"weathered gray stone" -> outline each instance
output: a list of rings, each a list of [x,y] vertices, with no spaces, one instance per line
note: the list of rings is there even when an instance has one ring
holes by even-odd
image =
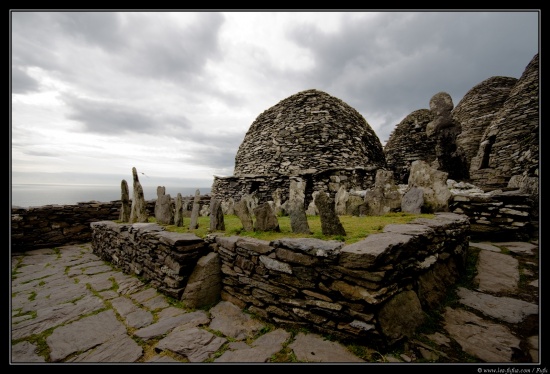
[[[366,192],[364,200],[366,205],[366,214],[374,216],[383,215],[391,212],[395,212],[401,210],[401,195],[396,184],[395,183],[392,171],[379,169],[377,172],[374,186]]]
[[[312,190],[308,189],[308,198],[311,193],[320,190],[329,191],[332,199],[340,187],[346,184],[346,189],[364,190],[372,185],[375,170],[386,165],[381,142],[360,113],[341,100],[319,90],[311,89],[292,95],[260,114],[251,125],[236,154],[234,175],[230,177],[215,177],[211,194],[224,201],[232,197],[237,200],[251,191],[257,193],[260,204],[273,199],[277,214],[279,209],[278,198],[272,196],[278,189],[281,202],[288,195],[289,179],[294,176],[301,177]]]
[[[191,362],[202,362],[212,356],[227,340],[226,338],[219,337],[208,331],[194,327],[190,329],[181,331],[175,331],[170,333],[166,337],[159,341],[156,347],[157,350],[168,350],[186,357]]]
[[[212,318],[210,325],[211,329],[220,331],[226,336],[233,338],[236,340],[243,340],[256,334],[264,325],[260,321],[253,319],[250,315],[243,313],[243,311],[233,304],[226,301],[221,301],[214,307],[210,311]]]
[[[225,231],[224,214],[221,205],[221,201],[217,200],[219,199],[212,198],[210,204],[210,232],[221,231]]]
[[[249,210],[248,205],[246,200],[242,199],[234,205],[234,211],[237,216],[240,220],[242,224],[245,231],[254,231],[253,221]]]
[[[175,200],[174,221],[174,225],[178,227],[183,227],[184,215],[183,213],[184,207],[181,193],[178,193]]]
[[[219,301],[222,286],[221,273],[221,265],[218,253],[211,252],[199,260],[190,276],[182,296],[182,301],[184,301],[187,307],[196,309],[212,305]]]
[[[426,127],[434,118],[434,114],[429,109],[419,109],[406,116],[394,129],[384,147],[384,152],[386,157],[388,169],[393,171],[396,183],[401,184],[405,184],[408,182],[411,163],[416,160],[423,160],[430,164],[436,159],[435,148],[436,142],[434,138],[427,136]]]
[[[335,362],[344,362],[355,363],[363,362],[365,361],[354,355],[342,345],[336,342],[332,342],[325,339],[321,336],[316,334],[305,334],[301,331],[289,346],[293,351],[298,361],[303,362]]]
[[[198,228],[198,220],[200,208],[200,191],[198,188],[195,193],[194,198],[192,210],[190,220],[189,230],[194,230]]]
[[[319,212],[321,222],[321,226],[323,235],[331,236],[336,235],[346,236],[346,231],[341,223],[339,218],[334,210],[334,206],[333,202],[327,195],[324,191],[320,191],[317,195],[315,200],[315,204]]]
[[[45,358],[37,354],[36,351],[37,346],[27,341],[22,341],[12,346],[11,353],[11,362],[18,363],[45,363]]]
[[[378,320],[381,328],[384,334],[391,344],[407,337],[411,337],[415,333],[417,328],[421,326],[425,320],[425,315],[422,309],[420,301],[416,293],[412,290],[402,292],[394,296],[387,302],[383,305],[378,314]]]
[[[408,183],[408,187],[411,188],[416,187],[422,189],[423,193],[424,204],[422,208],[423,212],[443,212],[448,211],[449,201],[452,196],[446,183],[448,174],[430,167],[425,161],[414,161],[411,165],[411,169]]]
[[[113,310],[108,310],[98,314],[90,316],[64,326],[55,329],[51,335],[46,338],[46,342],[50,349],[50,357],[53,362],[58,362],[73,353],[86,350],[96,345],[104,343],[118,336],[126,333],[126,329],[122,323],[117,320]],[[78,340],[72,339],[73,336],[80,336]]]
[[[143,223],[148,222],[148,217],[143,189],[140,182],[137,172],[137,170],[134,166],[132,169],[133,179],[133,196],[132,201],[130,218],[129,222],[132,223],[138,222],[139,223]]]
[[[165,186],[157,186],[157,197],[155,205],[155,216],[156,220],[159,224],[163,224],[170,225],[174,224],[174,208],[172,200],[170,194],[165,194]]]
[[[135,341],[128,336],[123,335],[119,338],[110,340],[92,348],[83,353],[69,359],[65,362],[77,362],[100,363],[109,363],[134,362],[142,356],[143,350]]]
[[[287,208],[289,212],[292,232],[297,233],[311,234],[304,206],[305,202],[305,184],[301,178],[291,178],[289,193],[289,199],[287,203]]]
[[[129,194],[129,190],[127,181],[123,179],[121,182],[121,206],[119,220],[122,222],[130,222],[131,208]]]
[[[476,156],[484,131],[496,117],[509,95],[511,90],[518,80],[517,78],[500,76],[494,76],[483,81],[472,88],[466,93],[452,111],[452,117],[461,124],[461,133],[457,136],[456,141],[457,145],[464,150],[469,169],[472,158]]]
[[[505,254],[492,252],[492,251],[481,250],[479,253],[478,265],[478,273],[474,279],[478,284],[478,288],[482,291],[495,293],[502,292],[514,291],[518,288],[519,277],[518,260]]]
[[[491,362],[495,363],[510,362],[514,354],[521,351],[519,339],[513,335],[509,329],[503,325],[497,324],[483,319],[468,311],[446,307],[444,314],[444,327],[451,336],[462,348],[467,353],[481,359],[485,362]]]
[[[279,232],[280,229],[277,217],[268,203],[263,203],[254,209],[254,214],[256,218],[254,225],[254,231],[272,231]]]
[[[422,207],[424,204],[424,193],[422,188],[415,187],[411,187],[403,196],[401,202],[401,211],[408,213],[415,214],[422,214]]]
[[[487,316],[493,318],[510,323],[517,324],[522,322],[528,315],[539,315],[539,306],[525,301],[508,297],[498,297],[491,295],[466,289],[460,286],[457,291],[461,303],[471,308],[478,310]]]
[[[275,354],[283,349],[283,345],[290,337],[290,333],[281,329],[278,329],[261,336],[253,342],[251,346],[245,345],[233,346],[218,358],[214,362],[245,362],[249,363],[256,362],[266,362]],[[239,344],[243,342],[235,342]],[[236,346],[236,349],[231,349]]]

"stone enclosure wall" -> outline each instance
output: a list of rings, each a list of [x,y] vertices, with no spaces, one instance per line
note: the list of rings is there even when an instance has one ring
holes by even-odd
[[[151,281],[159,289],[196,307],[220,298],[229,301],[278,325],[300,328],[306,328],[343,339],[361,339],[388,345],[410,336],[424,321],[424,312],[436,306],[463,271],[469,240],[469,222],[466,216],[450,213],[436,213],[435,219],[418,219],[408,224],[394,224],[386,226],[383,233],[371,235],[361,241],[346,246],[343,242],[304,238],[287,238],[269,241],[240,237],[210,236],[203,241],[192,234],[170,233],[155,224],[118,224],[111,222],[97,222],[92,224],[94,253],[129,273],[135,273]],[[217,265],[217,273],[211,265],[207,272],[202,261],[206,258]]]
[[[48,205],[37,207],[24,208],[13,206],[11,210],[11,252],[22,252],[33,249],[53,247],[69,244],[74,244],[90,242],[92,237],[91,223],[106,220],[116,221],[120,218],[121,200],[116,200],[109,202],[99,202],[95,201],[81,202],[75,205]],[[185,197],[184,214],[190,215],[193,202],[193,197]],[[147,200],[146,209],[149,216],[154,217],[155,200]],[[201,211],[207,210],[210,199],[208,195],[202,195],[200,201]]]
[[[101,202],[92,201],[73,205],[50,205],[28,208],[12,207],[11,222],[11,252],[23,252],[28,250],[88,242],[92,239],[91,223],[106,220],[117,221],[120,215],[121,201]],[[502,191],[498,193],[474,194],[454,193],[449,202],[449,212],[466,215],[470,222],[469,235],[473,238],[484,240],[525,240],[538,237],[539,229],[539,201],[531,194],[523,194],[516,191]],[[202,216],[207,214],[210,200],[208,195],[203,195],[200,200]],[[154,216],[155,199],[147,202],[148,216]],[[186,209],[184,213],[189,217],[192,207],[192,200],[189,196],[186,200]]]
[[[212,195],[224,202],[232,199],[239,202],[244,195],[255,193],[258,199],[259,204],[274,200],[274,192],[277,191],[282,202],[289,200],[289,189],[291,176],[277,174],[271,175],[216,177],[212,189]],[[314,173],[301,175],[300,178],[304,180],[306,186],[305,191],[305,206],[307,207],[313,200],[313,192],[318,191],[323,191],[327,193],[330,198],[334,198],[339,189],[343,186],[347,191],[351,190],[364,191],[371,187],[374,183],[376,171],[374,170],[358,167],[359,168],[335,169],[330,169]]]
[[[517,191],[505,191],[499,190],[494,193],[480,194],[455,194],[449,204],[449,210],[454,213],[468,215],[470,223],[470,236],[477,240],[495,240],[499,241],[514,240],[524,241],[533,238],[538,238],[539,228],[539,203],[537,197],[530,194],[524,194]]]

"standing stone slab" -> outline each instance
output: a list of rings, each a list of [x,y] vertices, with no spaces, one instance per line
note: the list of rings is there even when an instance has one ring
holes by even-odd
[[[174,222],[174,209],[171,197],[169,194],[165,194],[165,186],[157,186],[157,199],[155,203],[155,218],[159,224],[163,224],[172,225]]]
[[[452,195],[447,185],[448,173],[438,170],[437,170],[424,161],[420,160],[412,161],[408,183],[408,188],[416,187],[422,189],[424,202],[422,209],[425,213],[438,212],[445,212],[449,210],[449,201]]]
[[[240,201],[234,204],[234,212],[240,220],[242,224],[245,231],[253,231],[253,221],[248,207],[247,200],[241,199]]]
[[[401,208],[402,212],[414,214],[421,214],[423,203],[424,205],[423,190],[417,187],[412,187],[404,194],[401,203]]]
[[[317,195],[315,200],[315,204],[319,212],[321,222],[322,232],[324,236],[337,235],[346,236],[346,232],[334,210],[334,205],[327,195],[324,191],[320,191]]]
[[[189,230],[194,230],[198,228],[198,219],[200,208],[200,203],[199,205],[200,199],[200,192],[198,188],[195,193],[193,205],[191,214],[191,218],[189,228]]]
[[[183,202],[181,193],[178,193],[175,202],[174,220],[174,224],[178,227],[183,227]]]
[[[213,305],[219,301],[222,287],[221,270],[221,263],[218,253],[212,252],[207,255],[199,259],[188,281],[182,296],[182,301],[184,301],[187,307],[195,309]]]
[[[290,216],[290,221],[292,232],[299,233],[312,234],[308,224],[306,213],[304,208],[305,200],[305,184],[301,178],[297,178],[295,179],[291,179],[290,183],[289,196],[288,208]]]
[[[365,197],[365,201],[367,209],[367,215],[377,216],[386,214],[390,212],[397,212],[401,207],[401,195],[394,180],[393,171],[389,170],[378,170],[376,174],[374,187],[366,191]]]
[[[129,222],[131,213],[131,208],[129,194],[129,189],[127,181],[123,179],[121,182],[121,207],[119,219],[122,222]]]
[[[147,213],[146,206],[143,189],[139,181],[137,171],[135,167],[132,168],[133,180],[133,197],[132,202],[130,219],[130,223],[148,223],[148,217]]]
[[[225,231],[224,216],[220,200],[212,198],[210,204],[210,232],[219,231]]]
[[[256,220],[254,224],[254,231],[273,231],[280,232],[279,224],[276,216],[274,212],[269,203],[263,203],[254,209],[254,215],[256,216]]]

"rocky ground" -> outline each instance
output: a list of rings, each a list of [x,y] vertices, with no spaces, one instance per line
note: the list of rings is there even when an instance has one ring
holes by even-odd
[[[460,283],[452,289],[440,308],[430,311],[426,322],[414,337],[388,349],[347,342],[337,342],[311,332],[286,330],[257,319],[229,302],[222,301],[208,310],[187,310],[177,302],[159,293],[134,276],[121,273],[94,255],[89,244],[33,251],[12,256],[11,313],[11,364],[41,363],[339,363],[357,364],[370,363],[416,363],[463,364],[474,363],[539,364],[539,242],[471,242],[467,271]]]

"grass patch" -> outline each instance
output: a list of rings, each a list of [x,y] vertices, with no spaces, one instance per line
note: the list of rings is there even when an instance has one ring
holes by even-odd
[[[285,216],[277,217],[279,225],[280,232],[268,232],[244,231],[241,221],[236,215],[224,215],[225,231],[216,232],[228,236],[239,236],[250,237],[262,240],[270,241],[282,238],[302,238],[306,237],[327,240],[335,240],[342,241],[349,244],[365,239],[368,235],[382,232],[384,227],[389,224],[406,224],[417,218],[433,218],[434,214],[422,214],[418,215],[401,212],[397,213],[391,213],[381,216],[338,216],[347,234],[345,237],[339,236],[327,236],[322,234],[321,222],[319,216],[307,216],[308,224],[312,233],[310,235],[293,233],[291,229],[290,220],[290,216]],[[184,226],[180,227],[173,225],[167,225],[165,226],[168,231],[187,233],[192,233],[202,238],[211,233],[209,229],[210,225],[210,217],[206,216],[202,216],[198,218],[198,228],[193,230],[189,230],[189,218],[184,219]]]

